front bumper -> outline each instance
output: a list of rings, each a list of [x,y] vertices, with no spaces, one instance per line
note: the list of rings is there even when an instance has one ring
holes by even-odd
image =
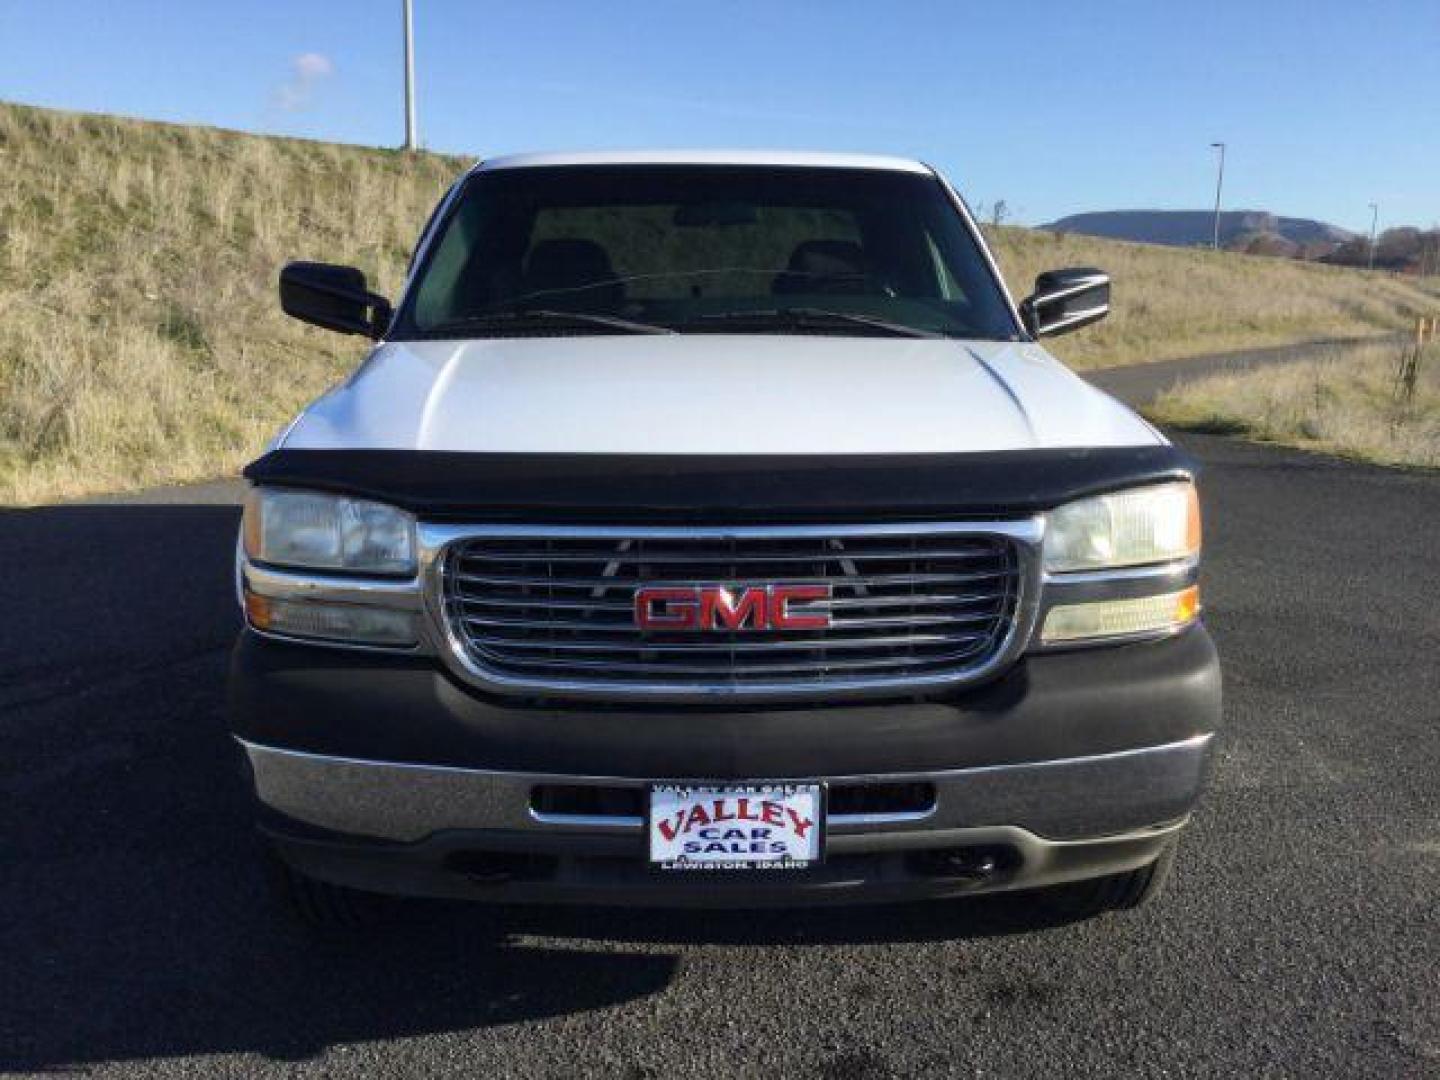
[[[289,861],[315,877],[378,891],[445,896],[680,904],[747,904],[834,899],[894,899],[1045,885],[1136,869],[1156,857],[1190,813],[1206,779],[1220,701],[1218,662],[1208,635],[1198,626],[1168,641],[1027,658],[997,681],[945,699],[795,708],[614,708],[505,701],[479,696],[422,661],[270,643],[243,634],[232,663],[231,700],[234,727],[252,772],[263,825]],[[825,781],[833,791],[901,786],[929,791],[925,805],[895,812],[831,814],[824,865],[809,871],[737,875],[659,873],[648,868],[640,813],[556,813],[536,803],[540,788],[597,789],[638,806],[651,781]]]
[[[286,860],[314,876],[359,888],[428,896],[714,905],[853,899],[898,899],[1047,885],[1131,870],[1153,860],[1180,827],[1206,776],[1211,735],[1165,746],[1085,758],[920,775],[824,778],[832,787],[900,782],[933,784],[934,800],[921,812],[832,815],[828,820],[826,862],[814,870],[733,875],[661,873],[647,867],[643,817],[538,813],[531,793],[547,784],[617,789],[642,784],[614,778],[487,772],[326,758],[243,743],[267,817],[273,837]],[[1094,834],[1080,839],[1054,839],[1054,832],[1089,829]]]

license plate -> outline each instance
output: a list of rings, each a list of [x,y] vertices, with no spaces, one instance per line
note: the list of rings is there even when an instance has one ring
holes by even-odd
[[[823,788],[815,783],[699,786],[657,785],[650,790],[649,860],[663,870],[791,870],[809,867],[821,860],[824,823]]]

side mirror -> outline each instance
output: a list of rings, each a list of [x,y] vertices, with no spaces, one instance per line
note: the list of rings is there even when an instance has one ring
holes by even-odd
[[[323,328],[345,333],[360,334],[375,339],[381,338],[393,317],[393,308],[387,299],[369,291],[364,273],[357,268],[312,262],[291,262],[282,269],[279,280],[279,292],[282,309],[290,316]]]
[[[1108,314],[1110,303],[1110,277],[1096,268],[1070,268],[1042,273],[1036,279],[1034,293],[1020,304],[1020,313],[1027,330],[1035,337],[1050,336],[1066,333],[1100,320]]]

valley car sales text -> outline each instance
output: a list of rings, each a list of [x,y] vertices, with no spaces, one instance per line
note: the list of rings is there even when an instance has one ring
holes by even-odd
[[[669,867],[721,869],[743,865],[749,867],[802,868],[806,862],[785,858],[734,863],[712,857],[727,854],[739,857],[762,855],[785,855],[789,846],[784,840],[773,838],[777,831],[792,833],[797,839],[804,840],[814,825],[814,820],[778,802],[741,796],[716,798],[708,803],[698,803],[654,823],[655,827],[667,841],[694,836],[683,841],[680,856]],[[711,856],[704,861],[686,862],[686,856]]]

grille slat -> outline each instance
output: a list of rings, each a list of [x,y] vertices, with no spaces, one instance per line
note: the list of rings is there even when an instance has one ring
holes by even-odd
[[[507,630],[575,631],[634,634],[634,625],[629,622],[612,622],[507,618],[493,618],[466,614],[460,617],[465,624],[503,633]],[[995,617],[994,612],[981,613],[892,615],[871,617],[848,617],[834,619],[831,631],[922,626],[929,627],[992,621]],[[690,631],[691,638],[701,636]]]
[[[633,603],[628,601],[557,599],[537,592],[529,596],[493,596],[458,599],[454,602],[470,607],[495,607],[507,609],[551,609],[559,611],[608,611],[628,614],[633,611]]]
[[[586,660],[538,658],[515,663],[516,668],[534,668],[551,672],[583,671],[592,677],[601,673],[650,676],[665,675],[703,676],[704,685],[729,674],[729,665],[724,662],[708,665],[685,663],[654,663],[636,662],[620,664],[610,660]],[[831,673],[835,666],[825,660],[799,660],[784,662],[761,662],[746,665],[746,672],[770,676],[787,673],[817,676]],[[857,659],[843,666],[846,673],[902,668],[914,662],[909,658],[902,656]],[[965,660],[970,654],[958,654],[944,658],[949,661]]]
[[[598,588],[612,589],[618,586],[635,587],[652,583],[653,577],[621,577],[617,576],[589,578],[567,576],[563,578],[498,574],[476,574],[457,570],[454,575],[458,582],[476,585],[542,589],[557,588],[587,590]],[[939,584],[989,580],[1006,577],[1010,571],[1001,570],[940,574],[892,574],[845,576],[845,585],[868,586]],[[783,575],[785,583],[794,584],[831,583],[834,578],[822,575],[808,577],[791,573]],[[765,583],[748,574],[745,583],[754,584]],[[689,584],[714,584],[714,576]]]
[[[1002,648],[1016,616],[1021,573],[1015,542],[999,533],[919,525],[867,536],[838,525],[831,531],[775,529],[730,535],[699,530],[637,530],[636,535],[567,531],[465,536],[448,546],[441,562],[441,597],[451,631],[475,668],[540,689],[576,681],[613,689],[618,697],[638,683],[685,692],[781,685],[823,692],[828,681],[870,677],[894,684],[978,668]],[[720,623],[707,629],[640,629],[634,618],[635,593],[640,587],[741,589],[776,585],[825,585],[830,597],[798,604],[795,613],[830,615],[831,625],[820,629],[731,628]]]
[[[854,638],[831,636],[801,640],[775,638],[771,640],[744,640],[729,634],[720,641],[663,642],[648,640],[640,644],[607,640],[584,641],[566,640],[549,637],[542,639],[490,639],[485,648],[496,646],[514,650],[549,650],[567,652],[631,653],[660,655],[713,654],[720,649],[741,653],[835,649],[839,650],[896,647],[908,645],[928,645],[965,644],[984,639],[987,635],[980,633],[946,635],[927,633],[919,634],[877,636],[867,635]]]
[[[916,557],[916,551],[894,548],[839,554],[828,554],[822,551],[793,553],[759,552],[752,557],[755,563],[836,563],[853,560],[913,561]],[[466,552],[462,560],[492,563],[544,564],[549,563],[593,563],[608,559],[605,553],[553,553],[526,551],[499,551],[495,552]],[[741,560],[731,553],[702,551],[693,553],[664,551],[660,552],[644,552],[635,558],[623,561],[654,565],[676,565],[699,564],[734,565]],[[981,559],[993,557],[993,553],[981,550],[952,549],[927,553],[927,557],[953,559]]]

